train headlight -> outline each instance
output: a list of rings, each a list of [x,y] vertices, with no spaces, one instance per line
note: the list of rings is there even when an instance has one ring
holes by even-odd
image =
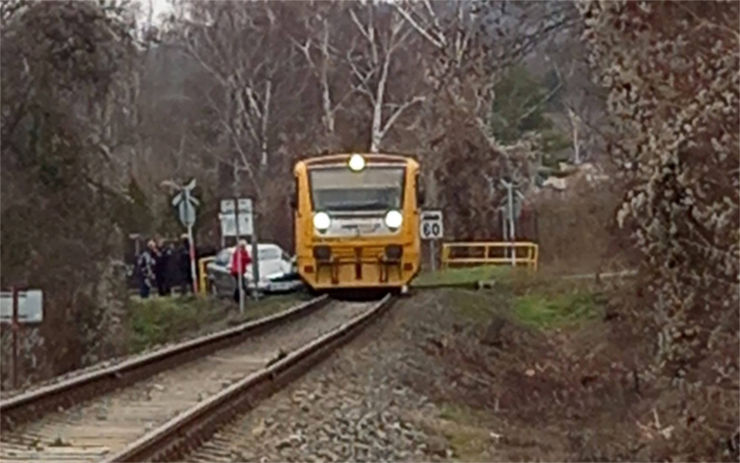
[[[350,156],[348,163],[350,170],[357,172],[362,171],[365,167],[366,162],[363,156],[359,154],[354,154]]]
[[[395,210],[391,210],[386,213],[384,221],[387,226],[392,229],[398,229],[402,224],[403,220],[403,216],[400,211]]]
[[[313,223],[315,228],[320,231],[324,231],[328,229],[330,225],[331,221],[330,217],[327,213],[323,212],[317,212],[313,217]]]

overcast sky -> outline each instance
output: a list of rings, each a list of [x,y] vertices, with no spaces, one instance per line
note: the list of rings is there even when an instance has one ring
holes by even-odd
[[[140,6],[140,21],[146,21],[151,4],[152,12],[152,21],[154,25],[158,25],[161,21],[161,17],[172,11],[172,7],[168,1],[169,0],[137,0],[137,2]]]

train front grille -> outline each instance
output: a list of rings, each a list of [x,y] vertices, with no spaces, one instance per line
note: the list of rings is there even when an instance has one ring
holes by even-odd
[[[322,259],[316,259],[317,268],[316,277],[318,283],[325,279],[330,279],[333,284],[364,282],[370,285],[378,283],[388,283],[390,278],[396,277],[400,280],[402,276],[400,259],[388,259],[385,253],[385,246],[379,245],[365,245],[361,246],[330,246],[330,253],[323,253]],[[393,268],[397,268],[397,272],[392,272]]]

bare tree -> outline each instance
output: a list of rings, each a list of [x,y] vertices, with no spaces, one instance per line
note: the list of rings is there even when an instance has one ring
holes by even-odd
[[[551,5],[536,3],[485,2],[481,3],[453,2],[433,2],[425,0],[419,2],[393,2],[394,8],[415,31],[431,46],[433,51],[427,55],[431,58],[427,63],[429,79],[437,90],[445,93],[450,102],[469,116],[494,152],[501,151],[501,145],[490,132],[488,119],[494,95],[493,89],[502,72],[532,51],[549,34],[573,24],[576,18],[575,12],[570,5]]]
[[[353,79],[354,89],[366,98],[370,105],[372,113],[370,133],[370,152],[378,152],[389,130],[407,109],[425,100],[425,96],[408,94],[394,98],[390,88],[391,69],[399,49],[409,45],[412,30],[395,10],[387,10],[368,2],[358,8],[349,9],[349,14],[359,33],[346,54],[347,61],[350,67]]]
[[[187,14],[180,18],[184,33],[186,50],[211,76],[216,84],[216,90],[206,95],[208,105],[234,153],[222,153],[222,158],[233,165],[235,173],[242,171],[247,173],[258,195],[261,188],[257,179],[257,169],[265,170],[270,162],[273,113],[276,107],[275,95],[285,96],[289,93],[282,87],[294,85],[295,80],[284,71],[294,64],[291,47],[281,39],[275,8],[281,7],[266,3],[247,4],[240,2],[192,2],[186,10]]]
[[[602,127],[605,123],[605,98],[599,88],[591,80],[591,72],[585,58],[587,52],[584,45],[580,40],[582,33],[581,28],[574,28],[552,42],[545,50],[546,61],[552,65],[558,80],[558,100],[567,118],[567,129],[570,133],[573,152],[573,163],[578,164],[593,157],[599,146],[602,135]]]
[[[336,139],[336,124],[337,114],[354,93],[351,85],[346,85],[344,55],[336,44],[337,37],[341,37],[343,32],[340,23],[346,13],[346,8],[340,3],[313,2],[306,8],[312,8],[314,12],[302,11],[304,20],[304,29],[297,31],[304,36],[291,36],[292,43],[301,53],[305,59],[307,68],[319,85],[321,98],[321,121],[325,135],[331,141]]]

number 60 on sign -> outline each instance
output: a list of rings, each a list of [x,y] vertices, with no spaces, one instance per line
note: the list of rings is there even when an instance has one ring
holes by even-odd
[[[442,212],[438,210],[432,211],[422,211],[420,219],[420,237],[424,240],[434,240],[443,238],[444,233],[443,224],[443,216]]]

